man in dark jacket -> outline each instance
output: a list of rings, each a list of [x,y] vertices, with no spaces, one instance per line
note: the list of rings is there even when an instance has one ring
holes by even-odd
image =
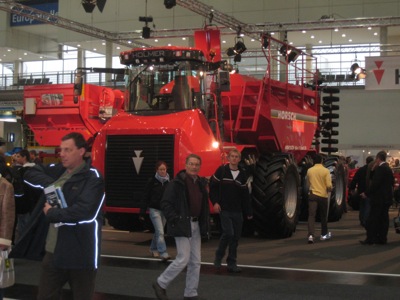
[[[16,237],[20,236],[22,232],[24,232],[27,225],[32,211],[41,195],[42,191],[38,191],[37,189],[32,189],[27,185],[24,184],[23,179],[24,174],[27,170],[35,165],[35,163],[30,162],[29,159],[30,158],[28,150],[23,149],[18,152],[15,157],[16,161],[16,165],[12,167],[14,176],[13,179],[14,193],[16,212],[16,216],[14,233],[13,240],[15,243]]]
[[[158,299],[168,299],[166,293],[166,289],[169,285],[180,273],[187,266],[186,283],[186,287],[184,291],[184,299],[197,299],[198,295],[197,290],[199,281],[201,258],[201,237],[209,237],[209,211],[207,185],[206,180],[198,176],[201,165],[201,159],[198,155],[190,154],[186,159],[186,166],[185,170],[179,172],[174,180],[169,183],[163,195],[161,202],[161,208],[167,220],[167,226],[168,234],[174,237],[176,242],[177,254],[175,259],[153,284],[153,288]]]
[[[83,159],[86,149],[86,141],[80,133],[70,133],[62,138],[60,149],[61,164],[45,166],[41,165],[29,169],[25,174],[24,178],[26,183],[32,186],[44,188],[51,186],[61,189],[68,207],[62,208],[54,207],[45,201],[43,211],[49,223],[45,247],[46,252],[42,262],[42,271],[39,286],[38,299],[59,299],[64,284],[68,282],[71,288],[74,300],[79,299],[92,299],[94,289],[100,251],[102,217],[100,211],[104,198],[104,185],[102,177],[97,170],[92,168]]]
[[[375,163],[373,167],[371,175],[372,179],[366,193],[367,197],[369,197],[371,202],[371,209],[366,225],[367,235],[366,239],[359,242],[364,245],[379,244],[387,244],[387,236],[389,225],[389,216],[388,211],[393,202],[393,195],[394,177],[391,169],[386,161],[387,155],[385,151],[380,151],[376,156]]]
[[[366,164],[357,170],[350,184],[349,189],[350,187],[350,192],[354,195],[358,194],[360,203],[359,204],[359,217],[360,223],[364,228],[366,225],[366,221],[368,217],[370,209],[370,201],[368,197],[367,197],[365,193],[367,189],[367,173],[368,165],[374,160],[373,156],[368,156],[366,159]],[[357,196],[352,196],[355,197]]]
[[[220,217],[222,233],[220,239],[219,245],[216,251],[214,264],[217,268],[221,268],[221,262],[225,254],[227,248],[229,247],[227,259],[227,268],[228,272],[236,273],[240,273],[242,269],[237,266],[237,253],[238,243],[242,232],[243,218],[243,213],[248,219],[252,219],[252,211],[249,190],[247,184],[248,177],[245,171],[238,166],[241,159],[241,153],[235,149],[230,151],[227,158],[229,163],[223,166],[219,167],[211,178],[210,185],[210,198],[214,206],[214,211],[219,213]]]

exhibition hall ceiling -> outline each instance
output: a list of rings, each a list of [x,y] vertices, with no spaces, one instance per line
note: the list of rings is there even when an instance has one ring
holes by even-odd
[[[381,27],[377,26],[370,26],[371,18],[352,19],[358,26],[346,26],[346,19],[340,19],[324,15],[321,19],[308,22],[286,23],[279,24],[283,28],[288,27],[287,40],[296,47],[315,46],[321,46],[328,47],[340,45],[348,46],[362,44],[380,43]],[[190,38],[196,29],[201,29],[205,24],[209,24],[213,27],[218,27],[221,31],[221,46],[223,50],[233,46],[238,33],[237,28],[233,29],[203,16],[194,14],[186,8],[177,6],[172,9],[177,11],[177,15],[186,13],[193,16],[192,22],[184,27],[171,26],[175,29],[155,27],[156,21],[147,24],[135,22],[137,29],[130,31],[121,31],[117,33],[125,37],[121,43],[116,41],[112,45],[113,55],[117,55],[122,51],[130,48],[129,43],[133,45],[162,46],[166,45],[189,46],[191,42]],[[15,61],[31,61],[43,59],[56,59],[58,49],[48,49],[39,53],[34,53],[27,50],[8,47],[0,47],[0,60],[4,63],[11,63]],[[57,42],[60,36],[68,35],[69,28],[62,28],[49,24],[44,25],[22,26],[11,30],[21,30],[35,36],[44,36]],[[82,36],[78,39],[66,41],[61,44],[105,54],[106,49],[106,40],[97,38],[93,36]],[[252,34],[243,36],[244,42],[249,52],[261,50],[261,43],[256,37],[261,35],[259,31]],[[400,26],[388,26],[388,37],[399,35]],[[254,21],[250,28],[261,28],[266,24],[266,28],[274,28],[271,24]],[[147,25],[151,30],[150,38],[142,39],[142,27]],[[280,40],[284,36],[281,28],[281,32],[268,31]],[[109,30],[105,24],[100,30],[114,34],[115,24]],[[87,24],[95,32],[98,27]],[[170,13],[173,10],[167,10],[160,5],[160,10],[164,10]],[[396,18],[390,25],[400,23]],[[242,22],[238,16],[232,19]],[[225,17],[224,12],[220,10],[221,14]],[[87,18],[92,18],[90,12]],[[71,22],[75,20],[65,19]]]

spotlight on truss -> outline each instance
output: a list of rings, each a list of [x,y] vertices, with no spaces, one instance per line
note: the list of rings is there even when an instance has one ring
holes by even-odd
[[[172,9],[175,5],[176,7],[176,0],[164,0],[164,4],[167,9]]]
[[[92,13],[97,5],[98,8],[100,12],[103,12],[103,10],[105,6],[107,0],[82,0],[82,5],[86,13]]]

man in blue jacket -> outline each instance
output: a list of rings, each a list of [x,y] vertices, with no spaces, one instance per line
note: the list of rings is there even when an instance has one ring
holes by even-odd
[[[70,133],[63,137],[60,146],[60,153],[61,163],[47,166],[39,165],[28,170],[24,176],[25,182],[35,187],[45,188],[53,185],[57,188],[61,188],[67,207],[61,208],[51,205],[44,201],[43,211],[49,224],[48,229],[45,248],[46,252],[42,262],[42,269],[38,292],[38,299],[60,299],[61,292],[64,284],[68,282],[71,288],[74,300],[80,299],[84,300],[92,299],[93,295],[100,251],[102,216],[100,211],[104,198],[104,186],[103,179],[97,170],[91,167],[83,158],[86,151],[86,141],[80,133]]]

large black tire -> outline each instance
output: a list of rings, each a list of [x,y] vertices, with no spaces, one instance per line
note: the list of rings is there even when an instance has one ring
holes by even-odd
[[[271,157],[261,156],[257,162],[253,180],[252,197],[254,221],[254,225],[256,232],[262,236],[273,238],[286,238],[291,236],[295,230],[297,224],[300,206],[299,187],[299,176],[297,167],[291,154],[278,154]]]
[[[327,157],[324,161],[324,166],[329,169],[331,175],[332,181],[332,186],[333,186],[329,203],[329,210],[328,221],[332,222],[340,220],[343,214],[346,197],[346,173],[344,165],[337,157]]]

